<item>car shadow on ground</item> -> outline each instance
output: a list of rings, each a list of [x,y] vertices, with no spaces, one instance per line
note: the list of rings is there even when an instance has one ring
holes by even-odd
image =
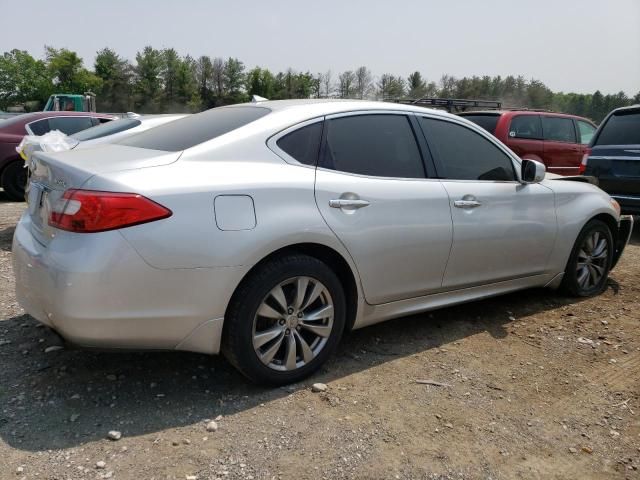
[[[520,319],[540,312],[572,304],[578,300],[542,289],[533,289],[504,296],[386,322],[347,334],[337,351],[326,365],[307,381],[281,388],[268,388],[252,385],[222,358],[178,352],[114,353],[79,350],[60,350],[44,354],[45,348],[55,342],[55,336],[26,314],[12,318],[0,323],[0,340],[12,342],[0,347],[0,437],[15,449],[38,451],[74,447],[104,438],[107,431],[117,428],[127,437],[159,432],[171,428],[193,425],[218,415],[228,416],[278,399],[317,382],[330,382],[377,366],[393,360],[451,344],[463,338],[486,332],[499,341],[508,335],[507,327],[513,317]]]

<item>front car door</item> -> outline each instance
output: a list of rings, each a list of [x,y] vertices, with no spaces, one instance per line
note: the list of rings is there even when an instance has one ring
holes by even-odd
[[[318,207],[324,219],[349,252],[357,267],[367,303],[377,304],[420,296],[440,289],[452,239],[452,227],[448,196],[439,180],[427,178],[423,151],[424,139],[417,136],[419,128],[411,114],[383,111],[342,114],[326,117],[319,164],[316,173],[315,195]]]
[[[542,184],[521,184],[515,171],[516,161],[486,133],[458,122],[421,116],[419,120],[429,145],[440,178],[449,195],[453,226],[453,244],[443,280],[443,289],[456,289],[508,280],[545,273],[557,232],[554,193]]]
[[[544,140],[544,152],[547,162],[547,169],[552,173],[563,175],[577,175],[579,171],[583,148],[577,141],[575,127],[572,119],[570,118],[547,115],[542,115],[542,124]]]

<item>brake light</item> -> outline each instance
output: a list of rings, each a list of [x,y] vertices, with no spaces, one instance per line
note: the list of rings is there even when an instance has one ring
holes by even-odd
[[[592,152],[592,148],[586,148],[584,155],[583,155],[581,163],[579,167],[579,174],[584,174],[586,170],[588,159]]]
[[[173,214],[170,210],[155,202],[139,194],[71,189],[65,191],[62,197],[52,209],[49,215],[49,225],[59,229],[80,233],[92,233],[123,228],[166,218]]]

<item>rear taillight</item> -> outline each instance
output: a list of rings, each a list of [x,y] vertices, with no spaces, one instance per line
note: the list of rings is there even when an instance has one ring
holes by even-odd
[[[584,155],[583,155],[581,163],[579,167],[579,173],[583,175],[586,170],[588,159],[592,152],[592,148],[586,148]]]
[[[123,228],[166,218],[173,214],[170,210],[139,194],[70,189],[65,191],[62,197],[53,207],[49,215],[49,225],[59,229],[81,233],[92,233]]]

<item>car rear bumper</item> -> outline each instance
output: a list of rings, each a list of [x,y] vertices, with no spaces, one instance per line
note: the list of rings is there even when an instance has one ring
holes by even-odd
[[[117,231],[94,234],[73,234],[62,231],[45,247],[33,237],[30,218],[25,213],[16,228],[13,241],[13,265],[16,281],[16,297],[26,311],[39,321],[51,327],[70,343],[86,347],[136,349],[176,349],[212,353],[218,353],[225,309],[235,287],[246,272],[246,267],[179,269],[159,269],[149,266]]]
[[[632,215],[623,215],[620,219],[615,252],[612,264],[612,269],[615,267],[621,256],[624,250],[630,239],[631,235],[633,231],[634,221]]]
[[[632,215],[640,215],[640,196],[610,194],[610,196],[616,200],[620,204],[622,213]]]

